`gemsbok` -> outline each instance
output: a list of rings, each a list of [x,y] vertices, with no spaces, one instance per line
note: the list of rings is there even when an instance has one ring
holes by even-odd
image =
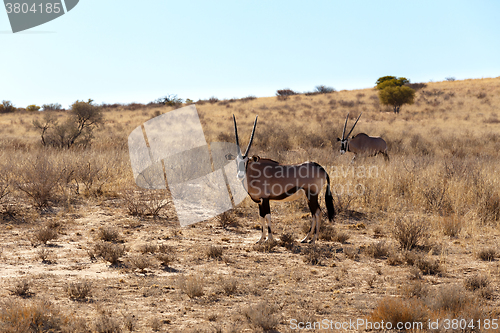
[[[289,165],[283,165],[273,160],[254,156],[248,156],[253,140],[257,121],[256,116],[251,136],[244,156],[240,148],[236,122],[233,114],[234,127],[237,149],[237,156],[229,154],[225,158],[236,159],[238,180],[242,181],[244,188],[254,202],[258,203],[262,234],[260,240],[256,243],[261,243],[265,241],[273,241],[270,210],[270,201],[290,201],[298,199],[305,195],[312,215],[311,227],[307,235],[301,242],[307,242],[313,243],[318,239],[321,220],[321,211],[318,198],[321,191],[326,182],[325,202],[328,218],[331,222],[335,215],[333,200],[330,187],[330,179],[324,168],[315,162],[305,162],[301,164]],[[266,223],[267,222],[267,237],[265,239]],[[311,235],[315,231],[314,237]]]
[[[341,142],[341,147],[340,151],[342,155],[347,151],[354,153],[353,162],[357,155],[370,156],[374,156],[380,153],[383,154],[386,161],[389,161],[389,157],[387,153],[387,145],[385,141],[381,137],[377,137],[369,136],[364,133],[359,133],[350,139],[349,140],[349,136],[352,132],[362,114],[361,112],[349,133],[345,137],[345,132],[349,114],[347,114],[342,134],[342,139],[338,138],[336,140]]]

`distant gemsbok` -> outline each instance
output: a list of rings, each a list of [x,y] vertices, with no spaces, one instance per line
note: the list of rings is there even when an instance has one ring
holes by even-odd
[[[347,136],[345,136],[345,132],[349,114],[347,115],[344,126],[342,135],[342,139],[338,138],[336,140],[341,142],[341,147],[340,151],[342,155],[347,151],[354,153],[353,161],[357,155],[370,156],[374,156],[380,153],[383,154],[386,161],[389,161],[389,157],[387,153],[387,145],[385,141],[380,137],[375,137],[369,136],[364,133],[360,133],[356,135],[349,139],[349,136],[352,132],[358,121],[361,116],[361,113],[357,119]]]
[[[331,222],[335,215],[333,199],[331,192],[329,176],[323,167],[314,162],[306,162],[294,165],[282,165],[276,161],[255,156],[247,157],[253,141],[257,121],[256,117],[248,146],[243,156],[241,152],[235,117],[233,117],[237,149],[237,156],[229,154],[225,158],[236,159],[237,167],[237,178],[242,182],[245,189],[253,201],[258,203],[262,234],[258,243],[265,241],[273,241],[271,226],[270,201],[292,201],[305,195],[312,215],[311,227],[307,235],[301,242],[305,243],[309,239],[312,244],[318,238],[321,220],[321,211],[318,199],[321,190],[326,182],[325,202],[328,218]],[[265,236],[265,226],[267,220],[267,240]],[[315,235],[311,237],[315,229]]]

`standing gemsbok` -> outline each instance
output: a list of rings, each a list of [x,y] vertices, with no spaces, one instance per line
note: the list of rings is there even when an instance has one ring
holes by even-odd
[[[237,167],[237,178],[242,182],[245,189],[253,201],[258,203],[262,234],[258,243],[265,241],[273,241],[271,228],[270,201],[292,201],[305,195],[312,215],[311,227],[307,235],[301,242],[309,241],[313,244],[318,237],[321,219],[321,211],[318,199],[321,190],[326,182],[325,203],[327,210],[327,216],[331,222],[335,214],[328,173],[320,165],[314,162],[306,162],[294,165],[282,165],[276,161],[255,156],[247,157],[253,141],[257,121],[256,117],[248,146],[243,156],[241,152],[235,117],[233,117],[237,149],[237,156],[225,155],[229,159],[236,159]],[[268,236],[265,240],[266,220]],[[311,237],[315,229],[315,235]]]
[[[357,119],[347,136],[345,136],[345,132],[349,114],[347,114],[342,134],[342,139],[338,138],[336,140],[341,142],[341,147],[340,151],[342,155],[347,151],[354,153],[353,161],[358,154],[366,156],[374,156],[380,153],[384,155],[385,160],[388,161],[389,157],[387,153],[387,145],[385,141],[380,137],[375,137],[369,136],[364,133],[360,133],[356,135],[349,139],[349,136],[352,132],[358,121],[361,116],[361,113]]]

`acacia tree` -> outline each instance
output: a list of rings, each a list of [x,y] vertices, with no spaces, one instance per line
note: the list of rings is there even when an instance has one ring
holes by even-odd
[[[394,113],[399,113],[401,106],[405,104],[413,104],[416,91],[406,85],[409,84],[409,80],[403,77],[398,78],[394,76],[385,76],[378,79],[376,83],[376,87],[379,91],[379,98],[380,102],[384,105],[392,105]]]
[[[103,116],[101,110],[96,106],[92,104],[92,99],[87,102],[77,101],[71,106],[70,116],[64,123],[59,124],[54,116],[50,114],[45,114],[43,122],[36,120],[32,124],[40,131],[42,144],[62,148],[69,148],[76,144],[84,146],[88,145],[93,137],[93,130],[103,123]]]

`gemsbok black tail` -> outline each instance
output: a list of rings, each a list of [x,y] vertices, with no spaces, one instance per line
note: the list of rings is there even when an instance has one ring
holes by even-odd
[[[332,221],[335,216],[335,210],[333,201],[333,197],[331,191],[330,184],[330,180],[328,175],[325,171],[326,175],[327,183],[327,187],[325,193],[325,205],[327,209],[327,214],[329,221]]]

